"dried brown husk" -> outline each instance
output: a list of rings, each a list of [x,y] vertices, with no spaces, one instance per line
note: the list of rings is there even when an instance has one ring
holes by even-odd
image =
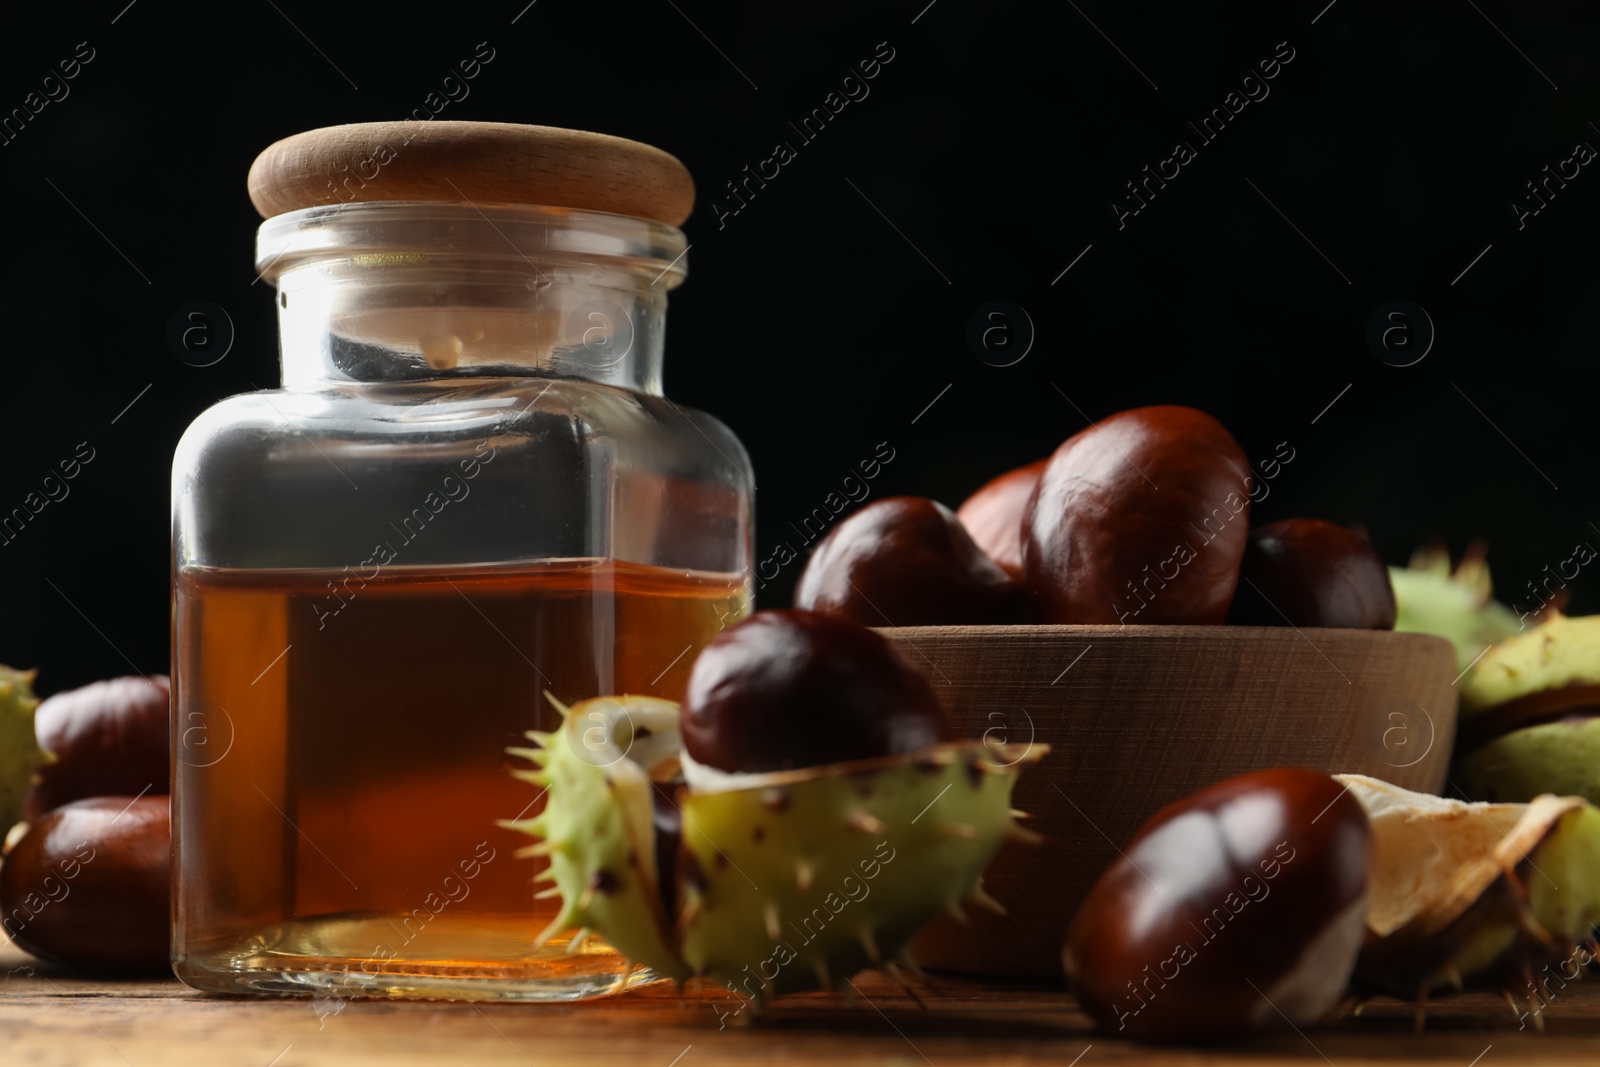
[[[1537,971],[1570,958],[1600,923],[1600,811],[1580,797],[1541,796],[1526,804],[1469,803],[1412,792],[1362,775],[1336,775],[1362,803],[1371,821],[1374,853],[1370,870],[1368,933],[1351,983],[1358,993],[1384,992],[1422,999],[1436,990],[1474,988],[1526,992]]]

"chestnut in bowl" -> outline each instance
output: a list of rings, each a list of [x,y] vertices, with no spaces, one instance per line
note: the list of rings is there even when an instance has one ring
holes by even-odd
[[[1387,567],[1363,535],[1329,522],[1311,518],[1290,518],[1259,527],[1251,532],[1242,563],[1241,580],[1227,621],[1243,625],[1281,625],[1392,630],[1396,619],[1396,603]]]
[[[54,761],[41,766],[25,800],[26,815],[30,820],[69,802],[87,797],[112,795],[165,794],[170,791],[170,682],[166,675],[116,677],[51,696],[40,704],[35,715],[35,730],[40,746],[55,756]]]
[[[815,547],[797,583],[794,607],[848,619],[866,626],[1023,623],[1032,619],[1027,593],[976,545],[954,512],[936,501],[918,497],[892,497],[869,504],[835,526]]]
[[[1013,579],[1021,581],[1025,575],[1022,553],[1022,531],[1027,505],[1048,462],[1046,458],[1005,473],[984,484],[961,504],[956,514],[979,548]]]
[[[873,631],[844,619],[805,610],[763,610],[721,633],[700,652],[691,673],[679,720],[685,751],[697,763],[732,773],[786,770],[912,752],[949,739],[944,715],[929,683],[895,644]]]
[[[1156,812],[1098,880],[1071,923],[1064,955],[1066,970],[1082,1007],[1109,1033],[1151,1042],[1220,1040],[1287,1021],[1297,1026],[1319,1021],[1337,1005],[1347,987],[1365,933],[1369,826],[1362,805],[1328,774],[1302,769],[1276,769],[1233,777]]]
[[[1023,530],[1023,556],[1027,579],[1044,622],[1062,624],[1222,624],[1233,596],[1249,531],[1248,463],[1240,447],[1217,420],[1195,408],[1155,405],[1121,412],[1077,433],[1058,448],[1047,463],[1028,509]]]

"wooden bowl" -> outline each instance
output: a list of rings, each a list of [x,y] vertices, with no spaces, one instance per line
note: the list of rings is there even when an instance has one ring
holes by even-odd
[[[985,875],[984,888],[1008,908],[1004,918],[969,908],[970,925],[940,917],[918,937],[912,953],[923,966],[962,973],[1061,977],[1061,950],[1067,924],[1096,878],[1148,817],[1166,804],[1239,773],[1285,765],[1366,774],[1415,790],[1437,792],[1444,783],[1456,726],[1456,655],[1450,642],[1428,635],[1354,630],[1152,625],[1132,626],[905,627],[884,630],[926,671],[950,716],[954,736],[1049,743],[1051,754],[1021,774],[1013,803],[1033,816],[1025,825],[1046,837],[1039,846],[1007,845]]]

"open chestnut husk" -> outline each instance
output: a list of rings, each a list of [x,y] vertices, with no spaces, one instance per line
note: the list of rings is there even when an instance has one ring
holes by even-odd
[[[598,697],[562,710],[565,722],[554,732],[529,734],[536,747],[511,750],[538,766],[517,776],[546,788],[546,809],[534,818],[505,824],[541,839],[522,854],[549,858],[536,880],[555,883],[540,895],[561,898],[562,909],[539,939],[596,932],[630,959],[676,981],[704,975],[756,1004],[783,992],[833,987],[865,967],[916,969],[907,949],[917,930],[940,912],[960,913],[964,902],[997,907],[981,888],[981,874],[1004,839],[1034,839],[1012,821],[1011,791],[1021,767],[1044,756],[1047,746],[975,740],[947,742],[930,695],[903,677],[911,668],[883,638],[853,623],[805,612],[762,612],[732,628],[703,650],[690,681],[691,707],[643,697]],[[652,814],[656,798],[669,793],[682,818],[665,832]]]
[[[943,712],[929,683],[895,644],[864,626],[813,611],[761,611],[720,634],[701,651],[692,669],[681,714],[683,749],[696,763],[730,773],[768,772],[907,753],[937,744],[949,736]]]
[[[1362,775],[1337,775],[1337,779],[1368,812],[1373,843],[1367,933],[1351,984],[1359,994],[1387,993],[1425,1003],[1429,996],[1452,990],[1492,990],[1507,996],[1525,997],[1530,1011],[1520,1013],[1520,1030],[1531,1019],[1542,1030],[1544,1002],[1600,956],[1595,936],[1600,922],[1600,810],[1581,797],[1543,794],[1526,803],[1475,803],[1414,792]]]
[[[27,816],[30,820],[65,803],[88,797],[112,795],[167,794],[170,790],[170,681],[166,675],[116,677],[50,696],[38,706],[35,723],[39,743],[55,757],[37,770],[37,780],[27,795]]]
[[[1575,795],[1600,804],[1600,641],[1600,616],[1568,617],[1551,608],[1549,621],[1489,647],[1461,682],[1460,713],[1450,780],[1469,798],[1483,801],[1526,802],[1541,794]]]
[[[1045,458],[1007,472],[985,483],[962,503],[955,513],[978,547],[1008,575],[1019,582],[1025,578],[1022,550],[1022,531],[1028,503],[1049,460]]]
[[[1021,624],[1032,619],[1027,593],[981,550],[954,512],[935,501],[918,497],[892,497],[867,505],[834,527],[815,547],[797,583],[793,606],[851,620],[865,626]]]
[[[1049,459],[1027,511],[1023,533],[1023,556],[1027,579],[1043,622],[1065,624],[1222,624],[1233,596],[1248,533],[1250,467],[1240,447],[1217,420],[1195,408],[1155,405],[1120,412],[1070,437]]]
[[[1396,603],[1387,567],[1365,536],[1324,520],[1309,518],[1290,518],[1252,529],[1242,561],[1241,578],[1227,621],[1240,625],[1319,627],[1390,630],[1395,624]]]
[[[1105,1031],[1138,1040],[1168,1043],[1219,1040],[1289,1021],[1298,1026],[1319,1020],[1339,1004],[1357,959],[1366,923],[1369,828],[1362,806],[1331,776],[1304,769],[1281,769],[1238,775],[1156,812],[1097,881],[1072,921],[1064,954],[1065,967],[1081,1006]]]

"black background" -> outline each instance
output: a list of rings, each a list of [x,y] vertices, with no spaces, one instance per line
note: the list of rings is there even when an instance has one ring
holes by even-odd
[[[1575,3],[1279,4],[1021,4],[956,0],[764,5],[658,0],[610,4],[549,0],[397,7],[269,2],[228,5],[117,1],[6,10],[0,41],[0,112],[10,112],[85,40],[96,56],[0,153],[0,196],[8,207],[0,511],[10,511],[85,440],[97,458],[0,553],[0,661],[42,668],[41,692],[168,663],[169,460],[184,426],[218,397],[277,383],[272,296],[251,268],[255,217],[243,181],[253,155],[277,138],[318,125],[406,116],[484,41],[496,57],[440,117],[518,121],[601,130],[657,144],[683,158],[699,182],[689,282],[673,296],[667,368],[668,395],[722,416],[749,446],[759,478],[758,557],[765,558],[882,441],[896,451],[872,492],[932,495],[954,505],[989,476],[1043,455],[1090,420],[1143,403],[1189,403],[1218,415],[1256,460],[1286,440],[1295,452],[1256,519],[1306,514],[1366,525],[1383,555],[1398,564],[1423,540],[1487,538],[1501,596],[1533,604],[1524,587],[1586,540],[1597,546],[1593,250],[1600,178],[1590,164],[1520,229],[1511,201],[1582,140],[1599,147],[1595,10]],[[1422,305],[1438,332],[1427,358],[1404,369],[1381,362],[1364,340],[1369,314],[1393,298]],[[223,306],[238,331],[229,355],[206,369],[180,362],[165,339],[173,310],[196,298]],[[968,317],[992,298],[1025,307],[1037,336],[1021,363],[991,367],[967,346]],[[1282,43],[1295,57],[1211,144],[1188,129]],[[820,104],[882,41],[895,57],[810,145],[786,126]],[[1199,156],[1120,229],[1111,201],[1182,138]],[[711,201],[783,139],[799,156],[720,229]],[[761,595],[765,606],[784,604],[799,565],[792,562]],[[1588,569],[1572,583],[1573,611],[1600,609]]]

